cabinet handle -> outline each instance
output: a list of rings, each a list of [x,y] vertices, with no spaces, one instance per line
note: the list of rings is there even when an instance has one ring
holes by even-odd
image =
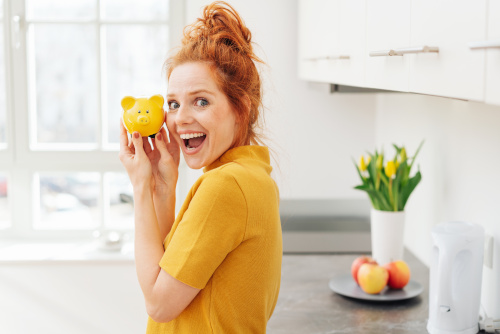
[[[412,47],[396,49],[396,52],[403,54],[418,53],[437,53],[439,52],[439,48],[437,47],[428,46],[424,45],[425,46]]]
[[[350,59],[350,56],[348,55],[336,55],[334,56],[326,56],[310,58],[306,58],[303,60],[310,61],[327,60],[337,60]]]
[[[375,51],[372,51],[369,53],[370,57],[389,56],[401,56],[404,54],[399,53],[395,50],[391,50],[393,49],[389,50]]]
[[[379,51],[373,51],[368,54],[372,57],[383,56],[403,56],[404,54],[415,53],[428,53],[432,52],[436,53],[440,52],[438,47],[420,46],[418,47],[414,47],[404,48],[394,49]]]
[[[480,41],[476,42],[473,42],[469,43],[469,45],[470,49],[475,50],[480,49],[499,48],[500,48],[500,41]]]

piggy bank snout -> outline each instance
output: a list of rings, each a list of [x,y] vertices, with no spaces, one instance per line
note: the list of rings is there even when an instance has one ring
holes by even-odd
[[[142,125],[146,125],[149,124],[150,120],[151,119],[147,116],[142,115],[137,118],[137,122]]]

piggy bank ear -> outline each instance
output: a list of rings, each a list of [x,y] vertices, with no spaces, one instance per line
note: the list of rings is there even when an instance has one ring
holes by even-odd
[[[162,95],[157,94],[149,98],[149,101],[157,105],[161,109],[163,109],[164,101],[164,99]]]
[[[126,111],[133,107],[135,105],[136,101],[135,97],[127,96],[121,100],[121,104],[122,108]]]

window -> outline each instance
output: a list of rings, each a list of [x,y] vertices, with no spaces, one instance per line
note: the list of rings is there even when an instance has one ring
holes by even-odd
[[[133,209],[131,185],[118,157],[118,127],[121,114],[121,98],[127,95],[138,96],[165,95],[166,85],[162,66],[170,46],[169,41],[172,31],[180,31],[168,21],[170,14],[180,11],[167,0],[0,0],[0,229],[6,234],[22,236],[55,235],[91,235],[90,231],[97,229],[131,229],[133,225]]]
[[[4,43],[5,45],[4,34],[5,32],[3,27],[4,25],[3,1],[0,1],[0,150],[6,149],[7,136],[6,133],[7,128],[6,124],[6,113],[7,115],[6,106],[6,75],[5,71],[6,69],[5,52]]]

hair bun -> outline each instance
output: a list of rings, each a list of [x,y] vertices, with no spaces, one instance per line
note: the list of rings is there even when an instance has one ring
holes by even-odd
[[[204,8],[202,17],[198,18],[196,22],[185,28],[183,44],[187,44],[195,42],[204,43],[210,41],[218,45],[222,44],[227,46],[237,52],[241,52],[257,60],[253,52],[251,41],[251,33],[233,7],[223,1],[217,1],[208,5]]]

